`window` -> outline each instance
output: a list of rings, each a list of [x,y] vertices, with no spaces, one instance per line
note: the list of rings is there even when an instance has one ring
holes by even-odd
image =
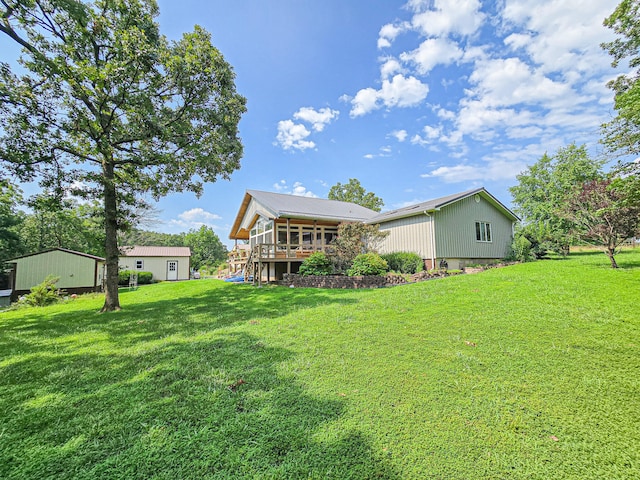
[[[491,224],[487,222],[475,222],[476,236],[476,240],[482,242],[491,242]]]
[[[136,270],[142,270],[143,268],[143,260],[136,260],[136,267],[135,265]]]

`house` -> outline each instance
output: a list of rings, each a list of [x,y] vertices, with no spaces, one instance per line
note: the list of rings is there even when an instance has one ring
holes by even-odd
[[[119,268],[125,270],[152,272],[154,281],[165,281],[188,280],[190,277],[190,262],[191,252],[189,247],[140,246],[125,246],[120,248]]]
[[[514,227],[519,218],[484,188],[477,188],[380,214],[366,221],[372,224],[379,224],[381,231],[390,232],[379,249],[380,253],[404,251],[417,253],[424,259],[426,268],[436,268],[446,261],[448,268],[458,269],[470,264],[481,263],[485,264],[504,258],[508,253],[513,239]]]
[[[62,289],[71,294],[76,293],[96,292],[101,290],[104,276],[104,267],[105,259],[100,257],[61,248],[53,248],[39,252],[10,259],[6,262],[12,271],[9,277],[11,281],[11,300],[16,301],[21,295],[29,293],[31,288],[41,283],[50,275],[59,277],[56,287]]]
[[[283,273],[296,273],[302,262],[313,252],[325,250],[337,235],[339,225],[344,222],[364,222],[375,216],[377,212],[353,203],[332,200],[289,195],[253,190],[247,190],[231,230],[229,239],[247,242],[250,247],[249,254],[244,260],[246,277],[250,274],[260,281],[264,277],[268,281],[282,278]],[[233,249],[242,252],[241,248]]]
[[[380,213],[352,203],[251,190],[246,192],[230,233],[231,240],[248,242],[249,253],[233,259],[244,267],[246,277],[252,275],[260,281],[282,278],[283,273],[296,273],[303,260],[313,251],[324,251],[337,236],[338,226],[344,222],[361,222],[380,225],[380,230],[390,232],[379,248],[380,254],[402,251],[418,253],[424,260],[426,268],[438,267],[445,262],[449,268],[461,268],[472,263],[488,263],[502,259],[507,255],[513,238],[514,225],[519,218],[484,188],[477,188],[392,211]],[[240,248],[233,249],[242,252]]]

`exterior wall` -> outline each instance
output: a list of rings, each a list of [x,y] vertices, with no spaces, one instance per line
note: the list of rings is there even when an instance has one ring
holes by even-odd
[[[136,270],[136,260],[142,260],[144,267],[138,271],[152,272],[154,281],[162,281],[167,280],[167,265],[168,261],[178,261],[178,276],[177,280],[188,280],[190,277],[190,261],[189,257],[131,257],[121,256],[119,262],[120,268],[127,270]]]
[[[247,230],[250,230],[251,224],[255,215],[259,214],[265,210],[264,207],[260,208],[261,206],[255,199],[251,198],[251,199],[241,223],[240,227]]]
[[[474,195],[444,207],[439,211],[433,213],[436,221],[435,235],[437,259],[473,259],[477,260],[488,259],[500,259],[506,256],[512,241],[512,220],[504,215],[497,209],[482,195]],[[487,222],[491,224],[491,242],[481,242],[476,240],[475,222]],[[450,263],[448,268],[456,268]],[[476,203],[476,196],[481,200]]]
[[[413,252],[418,254],[424,259],[429,259],[433,257],[432,223],[433,218],[424,214],[420,214],[415,216],[388,221],[380,225],[380,231],[389,231],[389,234],[383,242],[379,249],[379,253],[406,252]]]
[[[102,268],[97,267],[96,264],[103,265],[94,259],[62,251],[54,250],[13,260],[16,266],[15,291],[28,291],[34,286],[43,282],[48,275],[61,277],[56,286],[62,289],[69,289],[100,286],[102,279]]]

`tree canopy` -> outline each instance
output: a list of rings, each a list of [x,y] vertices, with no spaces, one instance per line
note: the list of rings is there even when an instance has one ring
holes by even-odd
[[[622,155],[636,155],[640,153],[640,73],[638,69],[640,65],[640,0],[623,0],[609,17],[605,18],[604,25],[612,29],[618,36],[615,40],[601,45],[613,57],[612,65],[617,68],[621,62],[626,61],[631,69],[629,73],[622,74],[607,84],[614,92],[614,107],[617,113],[611,121],[603,125],[603,142],[610,152]],[[638,168],[636,164],[629,164],[629,166]]]
[[[379,212],[384,204],[383,200],[372,192],[368,192],[361,186],[360,181],[354,178],[350,178],[348,184],[337,183],[336,185],[332,186],[328,194],[328,199],[354,203],[370,209]]]
[[[523,232],[529,241],[537,247],[536,254],[543,255],[547,249],[566,254],[571,240],[572,225],[570,220],[565,216],[560,215],[559,208],[574,189],[586,182],[603,178],[602,161],[591,159],[585,146],[571,145],[559,148],[554,155],[545,154],[534,164],[517,176],[518,184],[509,189],[512,194],[515,212],[523,219],[524,228]]]
[[[24,251],[18,233],[18,229],[23,220],[21,213],[17,209],[21,197],[21,193],[19,189],[8,181],[0,179],[0,262],[7,259],[18,255]]]
[[[603,246],[610,260],[612,268],[617,268],[615,257],[618,248],[626,239],[640,234],[640,202],[630,202],[619,182],[613,182],[609,179],[601,179],[587,182],[571,192],[561,208],[561,213],[572,222],[577,235],[582,239]]]
[[[236,92],[232,68],[212,44],[210,34],[198,26],[177,41],[170,41],[161,34],[154,18],[160,13],[154,0],[98,0],[94,1],[52,0],[45,2],[17,0],[0,3],[0,32],[22,46],[20,75],[14,74],[8,64],[0,64],[0,162],[6,171],[22,181],[40,180],[42,187],[61,198],[66,191],[85,198],[100,198],[104,212],[106,276],[105,310],[119,310],[117,231],[122,227],[127,211],[136,205],[142,193],[158,198],[171,192],[190,191],[200,194],[204,183],[228,178],[239,166],[242,149],[237,127],[247,101]]]

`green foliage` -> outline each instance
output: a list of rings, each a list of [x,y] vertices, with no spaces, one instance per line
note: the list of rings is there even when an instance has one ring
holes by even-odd
[[[346,273],[350,276],[372,275],[376,276],[385,274],[389,269],[386,261],[379,255],[375,253],[365,253],[357,256]]]
[[[203,225],[198,230],[192,229],[184,236],[184,245],[190,247],[191,251],[191,265],[194,270],[200,270],[203,266],[214,267],[227,259],[228,252],[226,246],[222,244],[218,236],[211,227]]]
[[[524,234],[532,244],[535,256],[543,256],[547,249],[566,256],[573,239],[573,223],[560,213],[559,209],[571,192],[585,182],[603,177],[602,169],[603,163],[590,158],[585,145],[579,146],[572,144],[566,147],[562,147],[553,155],[546,154],[535,163],[516,177],[519,183],[509,189],[512,195],[516,213],[521,217],[526,229]]]
[[[353,178],[350,179],[348,184],[342,185],[340,182],[333,186],[332,186],[328,194],[328,199],[349,202],[357,204],[378,212],[379,212],[384,204],[383,200],[375,195],[373,192],[367,192],[361,185],[358,179]]]
[[[132,273],[137,273],[138,277],[137,285],[151,284],[153,280],[153,276],[152,272],[142,271],[124,270],[120,270],[118,276],[118,284],[121,286],[128,286],[130,281],[130,277]]]
[[[602,141],[609,151],[615,154],[637,156],[640,151],[640,77],[638,69],[640,65],[640,2],[636,0],[623,0],[609,17],[605,19],[604,25],[612,29],[617,35],[617,39],[601,45],[613,57],[612,66],[618,67],[621,61],[626,59],[632,70],[627,73],[627,67],[623,63],[624,73],[607,84],[614,91],[614,107],[617,113],[613,120],[603,125],[603,137]],[[634,165],[631,161],[627,165]]]
[[[315,252],[304,260],[299,269],[299,274],[304,275],[329,275],[333,273],[333,265],[331,261],[324,252]]]
[[[418,254],[410,252],[392,252],[392,253],[380,255],[388,263],[389,270],[400,273],[409,274],[414,274],[424,270],[424,263],[422,259]]]
[[[25,305],[39,307],[47,306],[60,301],[60,294],[65,292],[59,292],[55,285],[59,280],[61,278],[49,274],[42,283],[31,288],[30,293],[24,296],[20,303]]]
[[[603,247],[609,258],[612,268],[617,268],[615,257],[618,248],[627,238],[636,236],[640,234],[640,202],[637,196],[630,198],[626,197],[627,189],[619,188],[624,182],[623,178],[614,183],[610,180],[603,180],[587,182],[579,189],[574,191],[563,206],[563,212],[576,226],[577,233],[582,239]]]
[[[530,261],[536,258],[535,254],[532,250],[533,244],[522,232],[517,232],[511,246],[510,252],[506,259],[510,261],[518,261],[525,262]]]
[[[17,209],[22,197],[20,189],[9,182],[10,181],[0,179],[0,261],[10,258],[18,256],[26,251],[24,245],[17,232],[23,220],[23,215]]]
[[[201,194],[204,183],[228,178],[239,167],[243,149],[238,133],[239,118],[246,110],[246,100],[236,92],[233,69],[211,42],[211,35],[199,26],[176,41],[170,41],[160,33],[156,18],[160,13],[154,0],[90,2],[63,1],[39,2],[3,2],[0,6],[1,34],[22,47],[20,76],[13,74],[7,64],[0,65],[0,158],[4,171],[23,181],[39,180],[42,187],[62,199],[68,190],[87,199],[96,199],[102,202],[107,273],[104,311],[120,309],[117,285],[118,257],[117,232],[129,225],[122,210],[132,210],[147,195],[157,199],[172,192],[190,191]]]
[[[331,252],[330,257],[336,272],[344,273],[351,265],[353,261],[358,255],[371,252],[375,253],[379,244],[388,234],[388,232],[381,232],[378,225],[369,225],[357,222],[343,223],[338,227],[338,236],[332,243],[330,248]]]

